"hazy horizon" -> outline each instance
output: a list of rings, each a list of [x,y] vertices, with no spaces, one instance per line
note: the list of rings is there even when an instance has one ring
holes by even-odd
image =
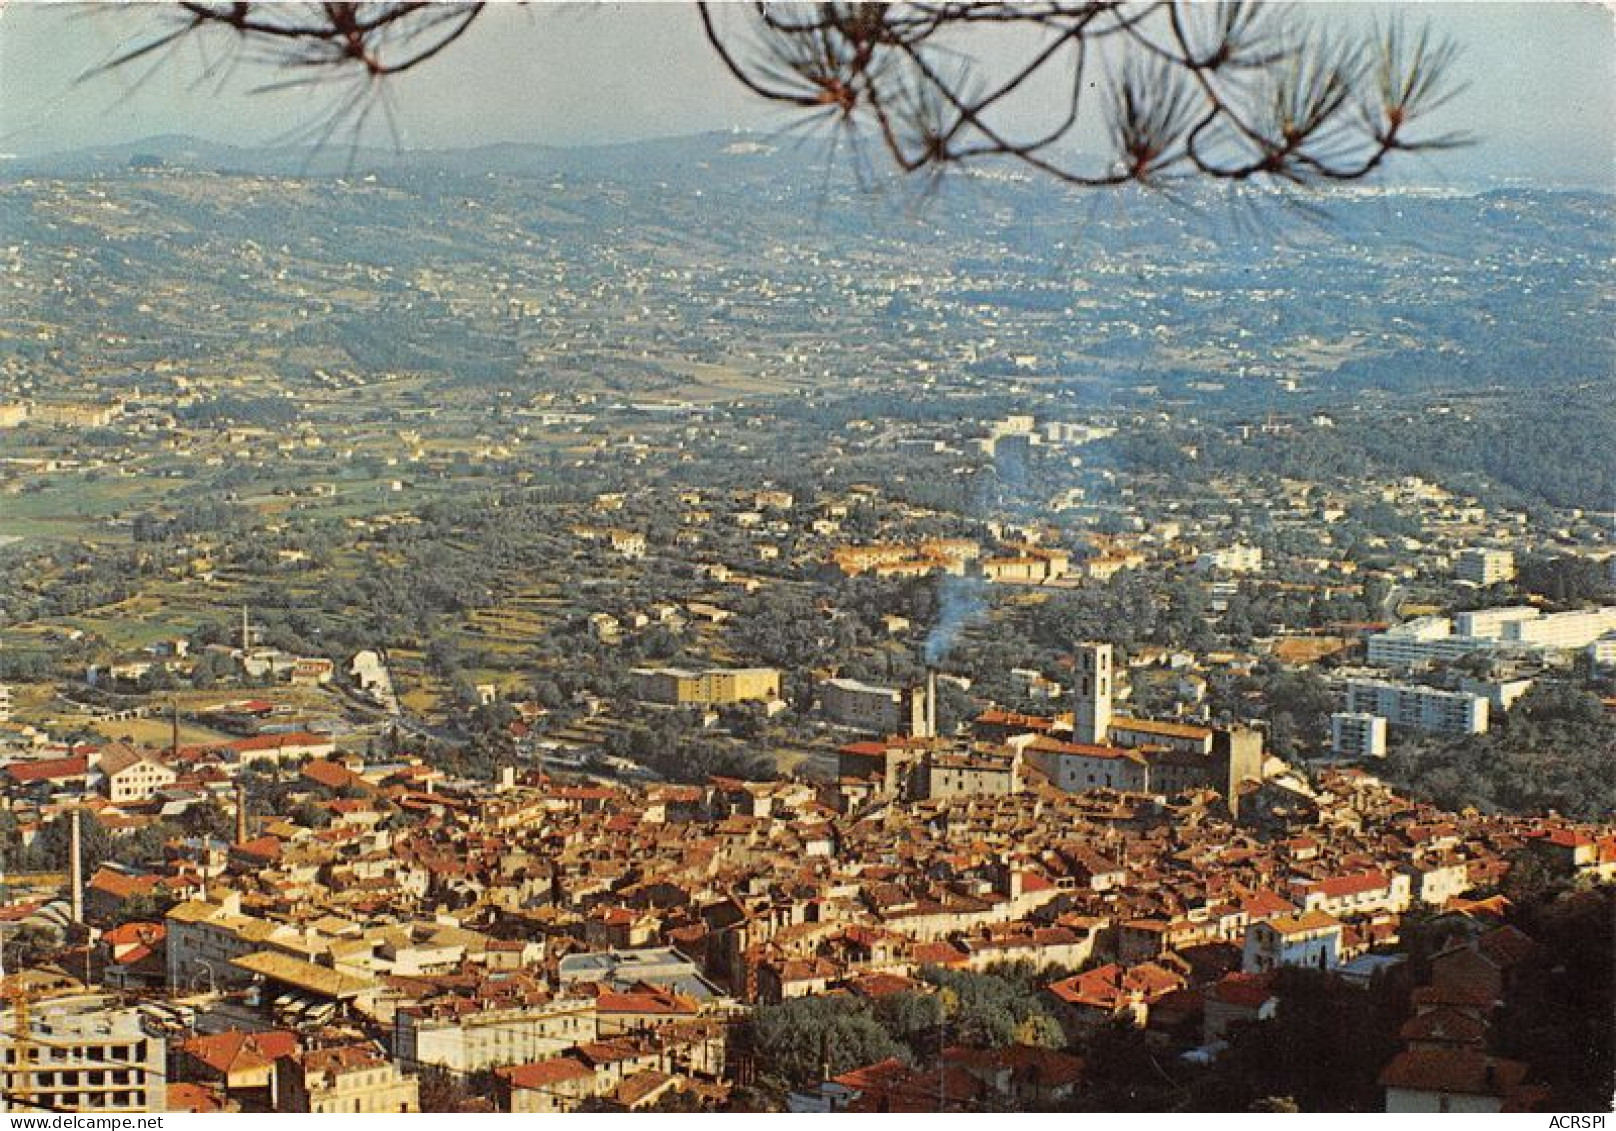
[[[570,148],[655,140],[737,129],[765,133],[790,129],[796,118],[749,95],[722,69],[687,5],[496,6],[444,57],[390,81],[386,110],[377,112],[361,139],[364,146],[423,151],[519,144]],[[1398,14],[1452,38],[1464,48],[1454,78],[1467,86],[1432,128],[1468,130],[1478,138],[1474,146],[1399,162],[1388,175],[1391,183],[1443,184],[1483,180],[1616,188],[1616,13],[1592,3],[1315,4],[1304,6],[1312,17],[1354,24]],[[251,148],[310,141],[331,89],[250,93],[271,74],[255,64],[219,68],[218,43],[190,42],[147,77],[141,67],[95,75],[95,68],[157,22],[152,6],[12,4],[0,9],[0,152],[23,159],[173,135]],[[1101,151],[1105,141],[1090,127],[1073,139],[1081,150]],[[981,57],[991,62],[1010,48],[990,35],[981,41]]]

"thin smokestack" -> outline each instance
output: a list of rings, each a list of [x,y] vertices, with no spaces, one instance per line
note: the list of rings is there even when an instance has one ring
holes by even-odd
[[[177,758],[179,753],[180,739],[179,714],[177,700],[171,698],[171,757]]]
[[[70,858],[69,862],[70,876],[71,919],[75,924],[84,923],[84,902],[82,848],[81,817],[80,811],[76,806],[70,813]]]
[[[925,718],[927,733],[927,737],[937,738],[937,712],[936,707],[937,679],[936,670],[928,667],[926,676],[925,693]]]
[[[245,844],[248,839],[248,817],[246,803],[246,793],[244,783],[237,781],[235,789],[235,841],[237,845]]]

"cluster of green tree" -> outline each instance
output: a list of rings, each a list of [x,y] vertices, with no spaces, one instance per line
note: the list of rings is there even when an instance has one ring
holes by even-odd
[[[1218,675],[1210,681],[1208,700],[1213,717],[1232,719],[1256,718],[1268,721],[1267,749],[1290,760],[1307,751],[1321,749],[1330,739],[1330,715],[1340,708],[1336,697],[1322,676],[1312,669],[1294,669],[1266,661],[1249,675]]]
[[[1484,811],[1542,813],[1552,810],[1581,819],[1604,820],[1616,811],[1616,719],[1607,713],[1597,697],[1568,684],[1544,682],[1527,693],[1485,734],[1451,738],[1415,732],[1401,737],[1390,747],[1381,773],[1388,781],[1444,808],[1456,810],[1472,806]]]
[[[1616,448],[1616,419],[1605,388],[1596,386],[1555,386],[1528,398],[1514,397],[1466,402],[1466,411],[1368,412],[1347,407],[1334,416],[1335,428],[1300,428],[1246,439],[1219,422],[1156,431],[1124,430],[1105,442],[1107,455],[1121,467],[1167,473],[1184,466],[1186,444],[1196,447],[1196,465],[1203,472],[1352,482],[1413,475],[1467,491],[1493,504],[1601,508],[1616,494],[1616,472],[1605,453]],[[1368,509],[1360,516],[1372,529],[1378,521],[1397,534],[1397,521]]]
[[[210,801],[192,805],[176,818],[152,823],[127,836],[113,836],[90,812],[80,812],[80,846],[86,877],[91,875],[106,862],[137,868],[160,862],[166,845],[172,840],[193,837],[230,838],[233,828],[233,818],[219,803]],[[71,823],[65,816],[46,823],[30,843],[24,846],[16,817],[9,812],[0,812],[0,870],[7,872],[65,872],[70,855]]]
[[[1560,604],[1572,604],[1609,599],[1614,588],[1608,562],[1575,555],[1531,555],[1517,561],[1517,575],[1514,581],[1516,589],[1524,593],[1537,595]]]
[[[1557,1109],[1580,1111],[1605,1110],[1616,1088],[1616,889],[1601,887],[1587,890],[1553,890],[1517,904],[1511,919],[1541,948],[1512,983],[1494,1028],[1500,1054],[1522,1060],[1533,1066],[1535,1076],[1551,1087]]]
[[[915,1063],[934,1060],[941,1048],[956,1044],[982,1048],[1003,1048],[1015,1043],[1060,1047],[1065,1043],[1061,1028],[1047,1012],[1038,996],[1039,987],[1056,978],[1054,971],[1038,975],[1029,967],[1015,963],[980,973],[926,968],[919,976],[932,989],[904,991],[873,1000],[847,995],[800,998],[756,1009],[739,1038],[781,1086],[804,1087],[835,1074],[892,1057]]]
[[[713,776],[728,776],[754,780],[769,780],[777,775],[771,756],[748,743],[734,741],[702,731],[684,711],[663,711],[643,718],[632,725],[609,735],[604,745],[605,753],[628,759],[651,769],[668,781],[701,783]],[[743,723],[741,730],[752,730],[754,739],[757,731]]]
[[[158,542],[193,533],[224,533],[242,527],[250,517],[249,511],[240,505],[220,500],[203,500],[186,504],[167,514],[142,512],[132,518],[132,532],[135,542]]]
[[[259,397],[225,393],[175,407],[175,417],[186,423],[199,426],[242,424],[268,428],[283,426],[297,420],[299,415],[298,401],[290,397]]]
[[[1401,1048],[1395,1034],[1407,1013],[1407,979],[1381,979],[1366,989],[1317,970],[1281,968],[1273,986],[1279,1003],[1272,1020],[1235,1029],[1211,1070],[1190,1075],[1183,1083],[1190,1095],[1189,1109],[1208,1111],[1262,1110],[1273,1097],[1288,1097],[1302,1112],[1382,1111],[1385,1093],[1378,1083],[1379,1073]],[[1123,1079],[1152,1079],[1147,1073]]]
[[[57,543],[37,553],[0,555],[0,611],[8,623],[74,615],[133,597],[144,579],[160,575],[165,564],[146,548],[122,549],[102,545],[86,544],[71,546]]]

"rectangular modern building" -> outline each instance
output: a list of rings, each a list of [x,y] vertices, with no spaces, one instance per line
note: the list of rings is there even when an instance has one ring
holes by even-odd
[[[630,673],[635,695],[642,700],[670,705],[719,706],[749,701],[770,701],[780,698],[781,679],[779,670],[769,668],[707,669],[699,671],[666,667],[662,668],[635,668]]]
[[[1392,725],[1449,734],[1484,734],[1489,728],[1489,703],[1484,697],[1417,685],[1398,684],[1377,680],[1349,680],[1346,685],[1346,713],[1378,715]]]
[[[1516,573],[1513,551],[1487,548],[1472,548],[1459,552],[1455,562],[1455,575],[1457,579],[1481,586],[1489,586],[1513,579]]]
[[[1331,716],[1332,752],[1338,757],[1359,759],[1384,756],[1386,752],[1387,720],[1379,715],[1366,713],[1338,712]]]
[[[25,1033],[19,1031],[14,1008],[0,1014],[0,1077],[4,1087],[7,1111],[13,1114],[41,1111],[79,1113],[161,1112],[166,1110],[166,1043],[146,1032],[138,1009],[115,1007],[112,1001],[96,994],[33,1002]]]

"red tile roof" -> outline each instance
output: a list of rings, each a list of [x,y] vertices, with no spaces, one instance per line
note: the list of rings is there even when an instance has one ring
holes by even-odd
[[[570,1080],[576,1080],[594,1076],[595,1070],[570,1057],[559,1057],[531,1063],[496,1069],[497,1074],[509,1081],[512,1087],[518,1089],[545,1089]]]
[[[1330,899],[1337,899],[1386,889],[1390,883],[1388,877],[1380,871],[1367,871],[1355,874],[1328,878],[1302,885],[1302,889],[1307,895],[1321,894]]]
[[[1380,1075],[1380,1083],[1386,1087],[1413,1091],[1503,1097],[1521,1084],[1528,1066],[1520,1062],[1488,1056],[1478,1050],[1407,1050],[1397,1056]]]
[[[5,772],[20,784],[44,781],[54,781],[85,776],[88,771],[88,757],[83,755],[69,757],[21,762],[15,762],[7,766]]]
[[[181,1045],[180,1050],[221,1076],[267,1068],[279,1059],[294,1054],[298,1047],[297,1035],[287,1030],[272,1030],[257,1032],[229,1030],[224,1032],[192,1038]]]

